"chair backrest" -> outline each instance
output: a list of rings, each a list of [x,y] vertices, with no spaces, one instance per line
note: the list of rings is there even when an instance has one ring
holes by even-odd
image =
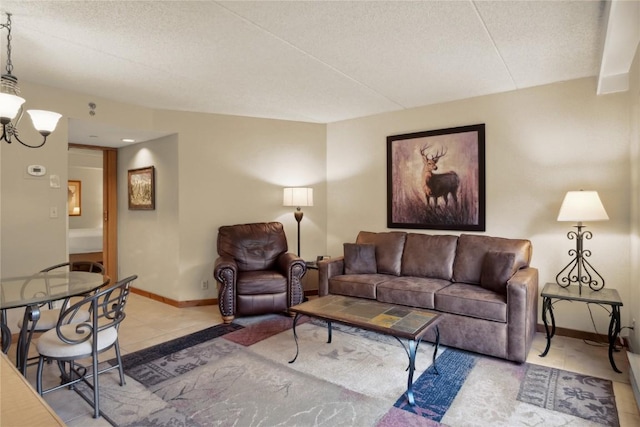
[[[217,250],[219,255],[233,258],[236,262],[240,271],[270,270],[274,268],[276,261],[280,255],[287,252],[288,248],[286,238],[282,224],[278,222],[243,224],[220,227],[218,231]]]
[[[104,274],[105,270],[103,265],[99,263],[88,261],[77,261],[73,262],[67,262],[61,263],[42,269],[41,272],[46,273],[55,272],[55,270],[64,269],[67,271],[81,271]],[[21,297],[26,298],[32,296],[45,293],[42,291],[37,291],[32,295],[28,295],[28,287],[30,280],[26,280],[23,284],[21,291]],[[47,275],[45,278],[46,294],[50,294],[52,286]],[[53,308],[53,302],[49,302],[40,306],[47,305],[49,309]]]
[[[71,344],[78,344],[86,341],[92,338],[100,331],[113,327],[117,329],[125,317],[125,307],[130,291],[130,286],[133,281],[137,279],[137,275],[132,275],[103,290],[88,296],[65,309],[60,315],[56,328],[58,337],[64,342]],[[71,322],[78,311],[83,309],[88,310],[91,314],[90,319],[86,322],[80,323],[74,328],[75,332],[72,336],[65,335],[63,327]],[[92,344],[96,345],[96,340],[94,339]]]

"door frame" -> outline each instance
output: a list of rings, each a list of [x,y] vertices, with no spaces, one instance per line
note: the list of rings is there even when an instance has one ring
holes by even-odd
[[[67,147],[85,149],[98,150],[103,152],[103,263],[105,268],[105,272],[111,280],[111,283],[115,283],[118,279],[118,262],[117,221],[118,217],[117,188],[117,155],[118,151],[116,148],[95,146],[69,143]]]

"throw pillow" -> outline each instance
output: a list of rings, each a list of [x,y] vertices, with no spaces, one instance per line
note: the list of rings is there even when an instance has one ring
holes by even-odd
[[[506,294],[506,289],[507,281],[512,277],[515,272],[515,253],[509,252],[504,252],[490,251],[485,254],[482,265],[480,281],[480,285],[484,288],[502,294]]]
[[[364,244],[344,243],[344,254],[345,274],[371,274],[377,272],[377,267],[375,253],[375,245],[371,244]]]

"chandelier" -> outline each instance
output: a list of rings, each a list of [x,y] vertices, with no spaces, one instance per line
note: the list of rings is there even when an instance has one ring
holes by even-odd
[[[6,73],[1,75],[0,80],[0,123],[2,126],[2,134],[0,138],[8,143],[12,143],[14,139],[24,146],[31,148],[38,148],[44,145],[48,136],[54,131],[61,114],[53,112],[41,110],[27,110],[35,128],[43,137],[43,141],[38,145],[30,145],[24,142],[19,138],[17,126],[23,114],[23,106],[25,99],[18,96],[20,92],[18,85],[18,79],[12,74],[13,66],[11,58],[12,49],[11,48],[11,14],[6,12],[7,18],[6,24],[0,24],[0,28],[7,29],[7,57],[5,69]]]

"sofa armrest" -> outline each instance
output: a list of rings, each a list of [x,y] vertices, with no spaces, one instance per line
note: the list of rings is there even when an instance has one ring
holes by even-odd
[[[238,266],[234,259],[230,257],[220,257],[215,260],[213,276],[218,283],[218,302],[221,313],[223,317],[232,318],[235,312],[235,295]]]
[[[304,294],[302,284],[302,279],[306,273],[306,264],[304,260],[293,253],[282,253],[277,260],[277,267],[279,271],[287,277],[288,295],[288,307],[302,303],[304,298]]]
[[[518,362],[525,362],[530,348],[536,332],[538,309],[538,295],[539,291],[538,282],[538,269],[529,267],[517,271],[507,284],[507,310],[508,344],[507,359]]]
[[[338,257],[324,260],[318,262],[318,292],[319,296],[325,296],[329,294],[328,280],[332,277],[344,274],[344,259],[343,255]]]

